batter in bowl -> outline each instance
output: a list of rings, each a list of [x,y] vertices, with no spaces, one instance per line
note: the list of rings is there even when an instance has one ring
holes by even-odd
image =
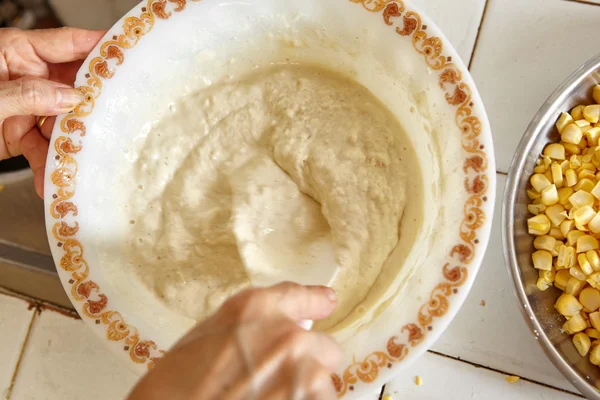
[[[304,257],[311,246],[328,243],[333,250],[340,270],[332,286],[338,293],[338,307],[332,316],[314,326],[318,329],[334,329],[365,300],[381,273],[385,262],[403,234],[411,234],[421,221],[413,215],[403,224],[403,215],[408,203],[420,196],[411,180],[418,180],[414,151],[401,126],[392,113],[368,90],[356,82],[319,67],[285,65],[257,70],[242,78],[212,85],[172,104],[169,112],[152,126],[140,147],[132,172],[140,184],[132,197],[132,230],[124,252],[128,267],[145,287],[173,311],[197,320],[207,317],[228,297],[251,285],[240,255],[232,221],[241,206],[273,209],[271,215],[245,230],[245,240],[257,234],[298,249],[288,257]],[[265,264],[274,265],[285,262],[285,257],[263,253]],[[260,201],[253,201],[251,193],[260,193]]]

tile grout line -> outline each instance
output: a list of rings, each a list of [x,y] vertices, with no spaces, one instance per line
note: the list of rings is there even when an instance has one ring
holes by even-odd
[[[429,353],[442,357],[467,364],[472,366],[476,368],[480,368],[507,376],[512,376],[513,374],[507,372],[496,368],[484,366],[484,365],[473,362],[467,360],[452,356],[432,350],[428,350]],[[581,394],[540,382],[524,377],[519,376],[520,380],[524,381],[541,386],[567,394],[579,397],[584,398]]]
[[[485,3],[480,23],[478,27],[477,33],[469,61],[467,69],[470,71],[472,66],[473,61],[475,57],[477,48],[479,43],[480,36],[482,29],[487,13],[489,4],[491,0],[486,0]]]
[[[25,351],[29,342],[30,337],[33,326],[39,314],[41,314],[41,310],[39,306],[35,305],[33,314],[31,319],[23,342],[21,348],[17,362],[15,366],[13,374],[8,388],[5,396],[4,400],[10,400],[15,384],[18,373],[24,356]]]
[[[582,4],[587,5],[596,6],[600,6],[600,3],[598,3],[586,0],[565,0],[565,1]]]
[[[9,297],[19,299],[24,301],[29,302],[31,307],[39,307],[42,311],[47,310],[51,311],[56,312],[64,316],[78,320],[81,320],[81,318],[77,312],[77,311],[63,306],[19,293],[14,291],[4,290],[0,286],[0,294]]]

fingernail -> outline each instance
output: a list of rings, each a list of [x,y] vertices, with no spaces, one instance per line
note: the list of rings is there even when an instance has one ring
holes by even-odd
[[[82,102],[85,98],[83,94],[78,90],[70,88],[56,88],[57,98],[57,108],[62,109],[70,109],[74,108]]]
[[[330,301],[334,302],[337,301],[337,295],[335,291],[331,288],[327,287],[329,288],[326,288],[327,296],[328,297]]]

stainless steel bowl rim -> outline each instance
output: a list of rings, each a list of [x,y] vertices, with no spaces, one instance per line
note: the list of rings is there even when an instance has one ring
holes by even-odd
[[[600,399],[600,394],[598,390],[577,374],[567,361],[560,354],[552,344],[533,311],[525,290],[518,263],[514,237],[514,224],[515,218],[514,211],[519,181],[526,168],[527,155],[531,152],[538,137],[544,130],[544,122],[556,117],[556,104],[561,104],[565,101],[572,89],[576,87],[591,73],[600,68],[600,53],[580,67],[567,78],[553,93],[540,108],[525,131],[513,158],[507,178],[502,206],[502,233],[504,257],[518,302],[522,313],[529,327],[551,361],[568,380],[589,399]]]

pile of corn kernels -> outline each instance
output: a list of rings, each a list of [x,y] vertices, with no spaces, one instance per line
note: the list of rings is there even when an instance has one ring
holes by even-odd
[[[537,287],[543,291],[553,285],[563,292],[554,306],[566,319],[562,329],[571,336],[574,344],[581,356],[588,356],[593,364],[600,365],[600,162],[600,84],[593,87],[593,98],[597,104],[576,106],[570,113],[562,113],[555,125],[561,137],[560,142],[549,144],[538,161],[530,181],[531,187],[526,191],[532,202],[527,207],[533,216],[527,220],[529,233],[535,236],[534,245],[535,251],[532,255],[533,265],[539,272]]]

